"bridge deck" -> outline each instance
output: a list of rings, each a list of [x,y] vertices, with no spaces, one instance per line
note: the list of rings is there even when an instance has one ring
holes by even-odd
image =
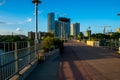
[[[64,54],[61,55],[60,59],[60,61],[58,57],[54,56],[49,60],[44,63],[38,65],[38,67],[34,70],[30,76],[28,76],[27,80],[61,80],[119,80],[120,78],[120,55],[118,55],[114,52],[106,49],[95,47],[93,47],[87,46],[82,43],[67,42],[69,43],[65,43],[65,47]]]

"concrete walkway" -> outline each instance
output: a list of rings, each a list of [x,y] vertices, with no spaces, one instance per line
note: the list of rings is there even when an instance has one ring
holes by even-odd
[[[63,53],[60,58],[59,54],[56,54],[52,56],[46,61],[43,63],[39,64],[35,70],[30,74],[26,80],[120,80],[120,55],[117,54],[110,50],[105,49],[97,47],[86,46],[86,45],[82,43],[69,42],[65,43],[64,55]]]
[[[57,80],[120,80],[120,55],[119,55],[114,52],[110,50],[97,47],[86,46],[85,44],[81,43],[70,42],[65,44],[66,48],[65,46],[65,52],[62,56],[60,61],[59,74]]]
[[[36,69],[32,71],[30,75],[25,79],[28,80],[56,80],[57,79],[57,75],[58,71],[60,58],[59,53],[58,53],[56,54],[55,54],[51,56],[48,58],[47,59],[47,60],[39,64],[38,64],[37,68],[34,68]]]

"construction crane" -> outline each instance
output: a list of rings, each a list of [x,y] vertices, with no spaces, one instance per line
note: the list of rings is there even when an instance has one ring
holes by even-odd
[[[94,26],[95,29],[93,30],[96,30],[98,34],[99,32],[105,34],[108,32],[112,32],[112,30],[111,26]]]

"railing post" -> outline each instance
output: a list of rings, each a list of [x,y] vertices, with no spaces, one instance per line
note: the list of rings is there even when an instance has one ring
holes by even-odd
[[[17,50],[18,52],[17,47],[17,42],[13,43],[15,44],[15,48],[14,57],[16,61],[15,62],[15,72],[19,71],[18,70],[18,54]]]
[[[30,63],[30,54],[31,56],[30,49],[30,41],[26,42],[29,44],[27,44],[28,50],[28,55],[29,53],[28,58],[28,63]]]
[[[118,43],[119,43],[118,50],[119,48],[118,52],[120,55],[120,37]]]
[[[2,79],[2,75],[1,72],[2,74],[1,63],[1,54],[0,56],[0,79]]]
[[[6,43],[4,41],[4,54],[6,51],[6,45],[5,47]]]

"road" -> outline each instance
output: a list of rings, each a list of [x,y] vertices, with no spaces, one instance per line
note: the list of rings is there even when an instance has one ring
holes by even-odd
[[[60,65],[59,64],[58,78],[56,79],[61,80],[120,80],[120,55],[119,55],[114,52],[110,50],[98,47],[94,47],[88,46],[82,43],[69,42],[65,43],[64,55],[63,53],[61,56]]]

